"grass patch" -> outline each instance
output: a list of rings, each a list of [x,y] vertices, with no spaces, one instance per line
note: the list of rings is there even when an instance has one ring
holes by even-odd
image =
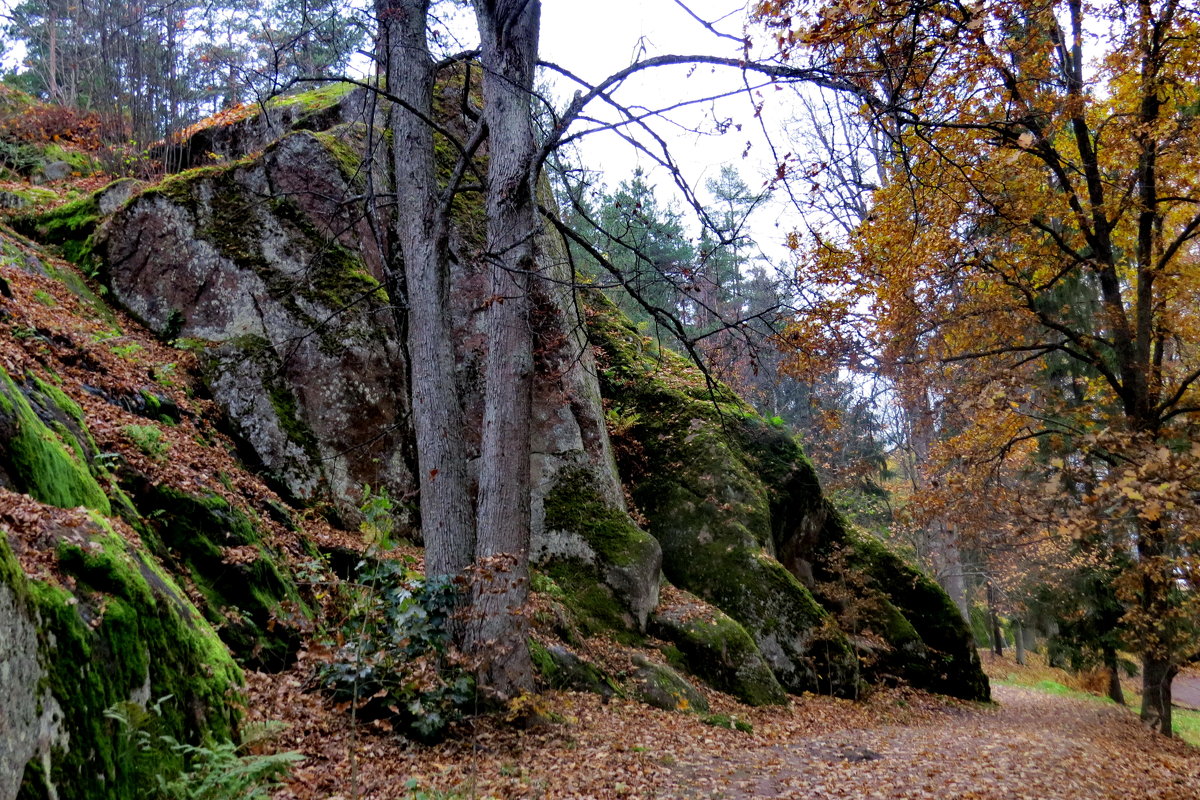
[[[1182,740],[1196,747],[1200,747],[1200,711],[1192,711],[1175,708],[1172,713],[1173,729],[1176,735]]]

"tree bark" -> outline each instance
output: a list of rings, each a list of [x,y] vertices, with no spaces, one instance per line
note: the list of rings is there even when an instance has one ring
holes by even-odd
[[[499,697],[510,697],[533,688],[533,673],[526,641],[528,625],[522,611],[528,597],[528,558],[530,534],[530,448],[533,369],[533,335],[529,319],[530,293],[534,283],[536,234],[539,228],[535,199],[537,142],[533,134],[531,100],[539,34],[540,4],[537,0],[477,0],[474,4],[480,33],[483,70],[484,118],[488,127],[488,254],[492,275],[492,294],[486,312],[488,342],[477,514],[478,538],[475,601],[468,627],[468,647],[480,663],[480,680]]]
[[[1165,546],[1162,525],[1160,521],[1140,521],[1137,546],[1142,572],[1140,604],[1143,617],[1150,622],[1150,627],[1142,632],[1142,656],[1143,696],[1140,716],[1143,724],[1167,736],[1173,735],[1171,685],[1178,668],[1173,658],[1178,645],[1170,618],[1171,604],[1168,595],[1168,588],[1174,579],[1164,562]]]
[[[408,316],[407,340],[411,377],[412,407],[419,471],[421,529],[426,549],[426,576],[460,575],[471,563],[474,550],[474,529],[463,428],[463,415],[455,383],[455,355],[449,314],[448,219],[441,213],[434,155],[434,133],[430,125],[435,75],[427,43],[428,0],[379,0],[380,29],[386,42],[388,90],[404,103],[392,103],[390,122],[397,198],[396,229],[406,286],[388,286],[394,300],[406,295]]]
[[[1108,673],[1109,683],[1107,693],[1110,699],[1121,705],[1126,704],[1120,679],[1119,666],[1116,649],[1111,646],[1104,646],[1103,655],[1105,667]]]
[[[986,593],[993,652],[997,656],[1003,656],[1003,637],[996,608],[995,590],[992,582],[989,579],[986,585]]]
[[[1167,736],[1173,735],[1172,716],[1171,684],[1178,669],[1169,658],[1144,655],[1142,666],[1143,675],[1141,720],[1145,725]]]
[[[1024,628],[1019,619],[1014,622],[1014,642],[1016,663],[1019,665],[1025,665],[1026,661],[1025,653]]]

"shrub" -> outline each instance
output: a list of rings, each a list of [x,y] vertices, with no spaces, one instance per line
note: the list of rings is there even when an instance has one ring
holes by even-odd
[[[315,680],[337,701],[346,703],[362,719],[377,720],[423,742],[441,739],[474,698],[473,679],[458,662],[451,646],[451,620],[462,597],[459,586],[450,579],[426,582],[400,561],[382,560],[374,563],[360,562],[358,579],[359,591],[348,619],[337,633],[327,661],[318,668]]]

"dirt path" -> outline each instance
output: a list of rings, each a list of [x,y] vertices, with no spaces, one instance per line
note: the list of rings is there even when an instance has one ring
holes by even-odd
[[[485,717],[471,734],[431,747],[421,747],[366,724],[352,736],[345,717],[317,695],[300,692],[300,677],[251,674],[252,717],[286,720],[290,726],[275,744],[306,754],[287,787],[274,795],[276,800],[407,800],[429,798],[524,800],[747,800],[751,798],[945,800],[1200,800],[1200,749],[1146,732],[1130,713],[1109,704],[992,683],[996,707],[957,703],[905,690],[883,690],[860,702],[805,696],[785,708],[746,709],[712,693],[713,709],[753,723],[752,734],[705,725],[699,715],[655,710],[636,702],[616,699],[607,704],[595,695],[557,693],[547,696],[562,722],[524,730]],[[360,754],[355,767],[347,760],[351,748]]]
[[[938,798],[965,798],[1063,800],[1149,800],[1200,800],[1200,750],[1152,736],[1127,713],[1106,704],[1057,696],[1011,686],[993,685],[999,709],[982,711],[947,709],[934,720],[913,725],[842,731],[830,736],[800,740],[716,758],[707,755],[685,764],[691,787],[677,786],[675,798]]]
[[[1180,675],[1173,680],[1172,689],[1173,703],[1179,707],[1195,710],[1200,710],[1200,675],[1193,672]]]

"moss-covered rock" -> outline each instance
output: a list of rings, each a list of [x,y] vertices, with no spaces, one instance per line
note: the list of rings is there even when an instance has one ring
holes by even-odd
[[[649,529],[663,548],[663,571],[671,582],[721,609],[746,628],[782,685],[792,692],[815,691],[851,696],[857,692],[858,668],[849,644],[834,622],[797,578],[773,558],[773,495],[757,473],[761,459],[747,448],[752,432],[766,424],[722,384],[709,384],[696,368],[671,351],[658,348],[641,336],[610,302],[595,292],[588,297],[588,332],[597,348],[602,390],[609,403],[619,464],[637,505],[649,521]]]
[[[599,669],[564,647],[557,645],[544,646],[535,640],[530,640],[529,645],[530,656],[536,670],[550,688],[557,689],[589,692],[609,697],[617,693],[614,683]]]
[[[241,443],[245,459],[285,495],[298,502],[328,502],[346,524],[358,523],[357,494],[364,483],[403,498],[413,490],[415,464],[403,377],[407,371],[396,312],[382,284],[387,259],[362,206],[361,128],[349,126],[321,133],[297,132],[280,139],[252,158],[179,173],[141,191],[109,218],[96,235],[96,251],[103,261],[102,275],[116,300],[163,338],[199,340],[208,386]],[[384,186],[385,176],[378,172],[375,185]]]
[[[990,688],[981,666],[969,627],[945,592],[934,581],[906,564],[881,542],[846,525],[833,509],[828,509],[828,521],[813,554],[819,593],[832,597],[830,601],[846,608],[857,632],[868,632],[884,640],[888,648],[875,656],[874,672],[897,676],[919,688],[969,700],[985,701],[990,699]],[[838,595],[848,584],[858,586],[851,599]]]
[[[667,666],[651,662],[642,657],[634,657],[637,668],[628,683],[631,694],[638,699],[652,706],[666,710],[684,711],[698,713],[707,713],[709,709],[708,701],[701,693],[676,671]]]
[[[135,479],[128,484],[129,492],[143,518],[143,534],[150,547],[175,573],[188,576],[204,599],[202,611],[240,663],[258,669],[273,671],[286,668],[293,660],[299,646],[302,623],[311,614],[301,598],[292,576],[277,554],[266,545],[255,525],[244,513],[217,494],[194,495],[163,485]]]
[[[0,485],[28,494],[45,503],[64,508],[83,506],[108,514],[112,512],[109,499],[89,469],[89,453],[81,443],[89,440],[82,428],[82,416],[79,408],[60,391],[45,383],[32,380],[20,389],[7,372],[0,368]]]
[[[700,678],[714,688],[733,696],[752,706],[786,703],[786,695],[752,638],[737,621],[691,594],[674,589],[651,618],[650,629],[653,634],[672,643],[667,656],[672,664]]]
[[[140,797],[153,776],[124,742],[115,722],[104,713],[116,704],[130,702],[141,704],[170,695],[161,712],[164,732],[191,743],[232,739],[237,721],[233,694],[241,683],[241,674],[214,631],[199,615],[173,581],[148,556],[133,549],[98,517],[86,523],[44,530],[38,541],[56,542],[59,570],[70,583],[27,578],[6,534],[0,530],[0,637],[0,665],[5,744],[0,747],[0,795],[28,800],[57,797],[103,800]]]
[[[661,549],[653,537],[636,527],[627,514],[604,499],[595,488],[590,473],[582,469],[561,471],[555,488],[545,496],[543,507],[545,515],[544,532],[538,539],[538,550],[534,555],[535,560],[544,565],[552,561],[575,561],[578,565],[573,573],[593,571],[595,580],[609,589],[622,610],[620,618],[624,626],[644,630],[648,616],[657,604]]]

